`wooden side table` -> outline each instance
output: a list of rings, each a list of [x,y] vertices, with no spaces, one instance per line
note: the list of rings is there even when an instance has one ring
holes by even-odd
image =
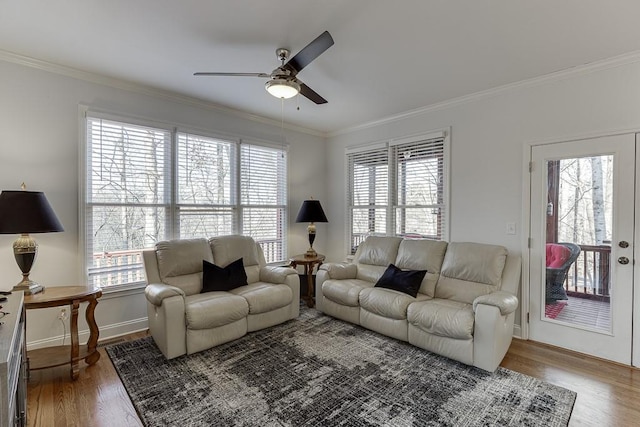
[[[299,265],[303,265],[305,274],[307,278],[307,296],[302,298],[306,300],[308,307],[315,307],[313,276],[313,270],[315,266],[319,267],[325,259],[325,256],[321,254],[311,257],[303,254],[293,256],[289,259],[291,267],[295,268]]]
[[[102,292],[99,287],[73,286],[66,286],[62,287],[48,287],[42,292],[25,296],[24,303],[26,310],[69,305],[71,309],[70,322],[70,345],[55,346],[32,350],[27,352],[29,370],[35,370],[71,364],[70,374],[73,381],[79,377],[79,361],[83,358],[88,365],[94,364],[100,359],[100,354],[97,350],[97,343],[99,335],[99,330],[95,320],[94,312]],[[80,348],[78,340],[78,310],[81,302],[88,302],[85,315],[90,330],[90,334],[86,348]]]

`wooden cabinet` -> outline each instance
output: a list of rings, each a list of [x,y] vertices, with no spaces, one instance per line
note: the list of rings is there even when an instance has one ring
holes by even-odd
[[[27,370],[25,326],[24,300],[23,292],[15,292],[7,297],[7,301],[0,302],[1,307],[0,312],[5,313],[1,319],[0,332],[0,426],[26,426],[26,400],[27,392],[26,388]]]

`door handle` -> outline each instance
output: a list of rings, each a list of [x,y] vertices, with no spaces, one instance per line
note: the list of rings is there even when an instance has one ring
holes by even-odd
[[[629,263],[629,259],[628,258],[623,256],[618,258],[618,262],[623,265],[625,265]]]

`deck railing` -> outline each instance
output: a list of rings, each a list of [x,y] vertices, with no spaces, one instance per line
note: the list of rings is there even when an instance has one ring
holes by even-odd
[[[283,249],[283,243],[281,240],[277,240],[255,240],[261,247],[264,253],[265,258],[267,263],[270,263],[282,261],[282,259],[285,255]]]
[[[599,297],[607,301],[610,296],[610,264],[611,246],[607,245],[579,245],[581,249],[581,253],[576,261],[571,267],[568,273],[565,283],[565,288],[569,294],[574,296],[591,297]]]
[[[357,233],[359,234],[354,233],[353,235],[352,233],[351,244],[351,255],[354,255],[358,247],[371,233]]]
[[[93,254],[93,266],[89,268],[89,277],[91,282],[96,285],[103,287],[142,282],[146,281],[142,259],[142,250],[121,250],[96,253]],[[283,254],[282,241],[276,240],[260,240],[256,242],[262,247],[265,257],[267,263],[282,261]]]
[[[92,283],[99,286],[104,287],[114,286],[124,284],[142,282],[146,281],[143,269],[142,256],[141,250],[120,250],[118,251],[113,251],[97,253],[93,253],[93,266],[89,268],[89,278]]]
[[[580,255],[570,269],[565,282],[565,289],[575,296],[593,296],[608,299],[610,295],[610,279],[609,274],[611,247],[607,245],[580,245],[581,251]],[[99,277],[99,285],[108,286],[145,280],[140,250],[124,250],[99,253],[94,254],[94,266],[91,270]],[[282,257],[282,242],[278,240],[262,240],[257,242],[262,247],[267,263],[278,261],[277,257]],[[363,242],[370,233],[352,235],[352,254],[356,250],[359,244]]]

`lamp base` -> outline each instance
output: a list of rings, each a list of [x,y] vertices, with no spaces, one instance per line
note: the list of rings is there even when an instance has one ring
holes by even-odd
[[[25,295],[29,295],[38,293],[44,291],[44,287],[41,285],[33,281],[26,279],[28,280],[23,280],[12,288],[12,291],[23,291]]]
[[[311,248],[307,250],[305,254],[305,257],[309,257],[310,258],[315,257],[317,256],[317,252],[312,248]]]

